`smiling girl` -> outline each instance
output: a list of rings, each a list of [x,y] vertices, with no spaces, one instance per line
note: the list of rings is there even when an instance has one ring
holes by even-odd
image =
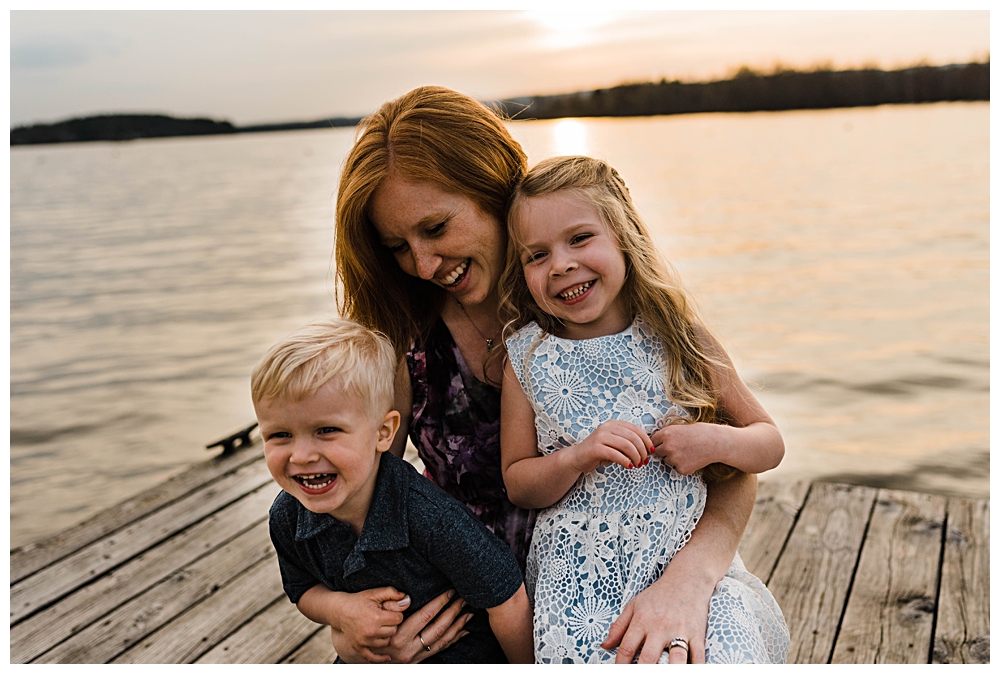
[[[706,497],[705,478],[725,479],[737,470],[756,473],[776,467],[784,452],[777,427],[734,370],[724,350],[699,323],[682,290],[654,246],[619,175],[604,162],[582,156],[546,159],[529,172],[514,195],[508,218],[510,244],[501,285],[501,309],[511,318],[502,402],[501,443],[503,477],[512,503],[539,510],[528,560],[527,581],[534,598],[535,662],[611,662],[617,654],[605,636],[637,595],[657,580],[691,535],[703,511]],[[747,572],[737,554],[710,601],[705,650],[707,662],[785,662],[789,635],[778,605],[759,579]],[[694,634],[674,634],[666,651],[642,650],[640,661],[687,661]]]

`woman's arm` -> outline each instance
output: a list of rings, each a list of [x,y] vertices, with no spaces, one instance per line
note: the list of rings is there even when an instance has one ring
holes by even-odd
[[[534,663],[532,610],[526,595],[523,583],[514,595],[501,605],[487,610],[491,627],[509,662],[517,664],[529,664]]]
[[[705,331],[700,332],[707,351],[720,363],[713,368],[713,378],[719,387],[718,414],[726,421],[726,425],[706,423],[675,424],[656,431],[652,437],[655,452],[682,474],[690,474],[712,463],[723,463],[747,473],[759,473],[777,467],[784,455],[783,439],[774,422],[737,373],[730,359],[721,345]]]
[[[501,401],[501,466],[508,497],[512,503],[523,508],[544,508],[552,505],[565,495],[581,475],[609,463],[617,463],[627,468],[642,465],[646,460],[652,445],[648,436],[638,427],[627,422],[617,421],[605,422],[582,442],[544,456],[538,452],[533,410],[513,372],[509,361],[505,367]]]
[[[398,364],[395,376],[394,387],[394,399],[393,408],[401,414],[400,425],[389,451],[402,459],[404,453],[408,436],[408,427],[412,417],[412,388],[406,358],[404,357]]]
[[[676,553],[660,578],[627,605],[618,619],[613,623],[602,648],[618,648],[616,663],[630,663],[641,650],[639,662],[656,662],[665,648],[673,638],[680,637],[689,640],[691,662],[704,662],[709,601],[716,586],[730,566],[752,510],[756,494],[756,476],[740,473],[726,481],[708,483],[708,496],[703,514],[688,543]],[[685,662],[683,650],[675,647],[670,654],[670,662]]]

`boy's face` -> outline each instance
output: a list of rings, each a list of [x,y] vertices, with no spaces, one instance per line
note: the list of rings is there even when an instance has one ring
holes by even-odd
[[[354,394],[343,390],[337,382],[331,379],[313,394],[298,401],[283,398],[263,399],[254,405],[264,444],[265,458],[269,471],[278,484],[310,511],[329,514],[343,522],[351,524],[355,534],[359,535],[372,498],[380,453],[388,450],[399,424],[399,413],[392,410],[381,419],[373,419],[364,401]]]

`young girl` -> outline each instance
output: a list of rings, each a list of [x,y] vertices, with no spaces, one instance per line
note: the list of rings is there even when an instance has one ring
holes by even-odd
[[[620,176],[604,162],[585,157],[546,159],[529,172],[515,194],[509,212],[507,265],[501,281],[502,310],[508,314],[508,354],[502,398],[501,443],[503,476],[511,502],[522,507],[539,509],[528,559],[527,582],[534,599],[535,662],[613,662],[617,653],[601,648],[612,622],[638,593],[655,581],[691,534],[704,508],[706,490],[703,478],[724,479],[737,470],[756,473],[776,467],[783,455],[783,441],[773,422],[736,373],[724,350],[699,322],[665,261],[659,256]],[[737,555],[710,601],[706,642],[707,662],[785,662],[790,637],[779,608],[760,580],[748,573]],[[677,635],[659,661],[666,662],[671,649],[689,650],[688,635]]]

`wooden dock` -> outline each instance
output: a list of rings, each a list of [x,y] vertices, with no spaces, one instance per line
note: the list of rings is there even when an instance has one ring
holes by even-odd
[[[267,473],[259,441],[205,463],[45,541],[11,551],[10,648],[11,663],[324,663],[336,657],[327,630],[305,619],[283,595],[276,560],[267,534],[267,509],[279,490]],[[791,632],[790,663],[989,663],[989,502],[840,484],[762,481],[757,504],[739,550],[748,568],[766,582],[783,610]]]

